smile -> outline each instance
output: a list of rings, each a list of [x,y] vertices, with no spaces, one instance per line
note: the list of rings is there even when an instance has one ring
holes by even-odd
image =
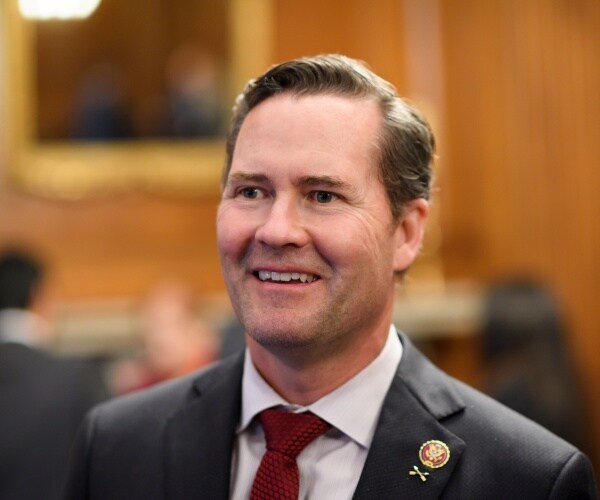
[[[281,272],[261,270],[255,273],[259,280],[263,281],[280,282],[310,283],[319,279],[320,277],[312,274],[292,272]]]

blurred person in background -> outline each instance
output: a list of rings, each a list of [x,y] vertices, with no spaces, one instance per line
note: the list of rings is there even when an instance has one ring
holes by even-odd
[[[486,302],[483,333],[485,372],[485,382],[484,391],[500,402],[539,423],[564,439],[581,447],[585,445],[586,427],[583,416],[581,394],[567,342],[565,328],[558,303],[548,289],[531,279],[517,277],[495,282],[490,288]]]
[[[178,138],[190,138],[217,137],[223,133],[225,115],[219,88],[222,87],[219,68],[216,57],[204,47],[190,43],[179,45],[170,55],[166,67],[168,131],[170,136]]]
[[[108,396],[99,369],[90,362],[56,357],[48,351],[52,347],[57,306],[54,288],[41,262],[21,250],[8,250],[0,255],[0,499],[5,500],[52,500],[60,497],[66,473],[69,451],[77,429],[84,414],[92,406]]]
[[[72,129],[72,138],[89,141],[106,141],[127,139],[132,137],[131,126],[127,111],[125,76],[123,70],[115,63],[111,61],[103,61],[91,65],[84,74],[76,98]]]
[[[188,374],[214,361],[218,357],[219,351],[218,334],[204,321],[199,317],[193,295],[190,289],[180,283],[171,282],[157,285],[149,294],[143,303],[140,312],[141,353],[137,357],[118,363],[114,371],[113,386],[115,393],[122,394],[147,387],[166,380]]]

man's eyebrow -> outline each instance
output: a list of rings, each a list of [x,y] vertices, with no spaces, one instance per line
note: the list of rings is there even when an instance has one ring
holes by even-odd
[[[236,182],[248,182],[263,183],[268,181],[268,177],[264,174],[243,172],[230,173],[227,183]]]
[[[350,192],[356,189],[349,183],[338,177],[326,175],[307,175],[299,178],[296,184],[300,186],[332,188],[338,189]],[[227,181],[227,184],[236,183],[258,183],[263,184],[269,182],[269,178],[266,174],[237,171],[238,172],[231,173]]]
[[[330,176],[326,175],[320,176],[304,176],[300,178],[299,183],[300,185],[311,186],[319,186],[349,190],[353,189],[352,185],[345,181],[337,177]]]

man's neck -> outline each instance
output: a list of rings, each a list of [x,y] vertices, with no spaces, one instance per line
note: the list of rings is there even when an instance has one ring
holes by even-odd
[[[290,349],[286,348],[265,348],[248,336],[247,343],[255,367],[268,384],[289,403],[306,406],[313,403],[338,388],[361,371],[379,355],[385,344],[389,330],[389,325],[376,335],[361,335],[355,343],[341,350],[338,345],[328,349],[320,346],[316,353],[309,348]]]

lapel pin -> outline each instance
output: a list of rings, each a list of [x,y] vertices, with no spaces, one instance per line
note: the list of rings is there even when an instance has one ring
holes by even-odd
[[[427,476],[430,474],[427,472],[421,472],[417,466],[413,466],[413,470],[409,471],[409,475],[414,476],[418,476],[421,480],[423,482],[427,481]]]
[[[437,440],[431,440],[424,443],[419,450],[419,458],[422,464],[427,467],[436,469],[446,465],[450,457],[450,448],[444,443]]]

